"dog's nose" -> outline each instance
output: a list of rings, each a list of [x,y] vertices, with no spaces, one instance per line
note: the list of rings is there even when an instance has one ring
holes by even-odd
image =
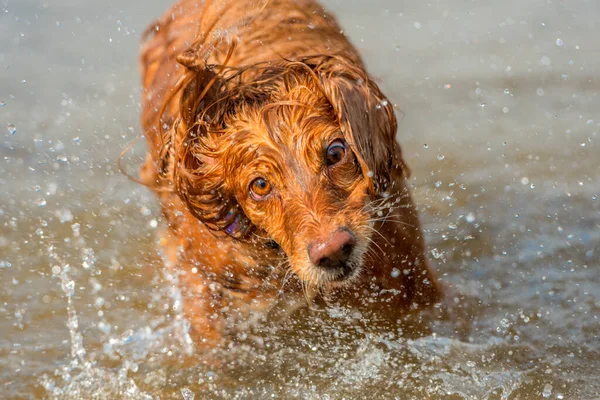
[[[356,244],[354,236],[348,231],[344,229],[335,232],[327,242],[313,242],[308,247],[309,258],[314,265],[324,268],[335,268],[343,266],[346,263]]]

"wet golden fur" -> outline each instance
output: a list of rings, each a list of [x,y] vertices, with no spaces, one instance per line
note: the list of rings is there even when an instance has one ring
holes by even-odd
[[[266,313],[278,303],[288,305],[321,299],[350,307],[371,308],[396,320],[411,308],[431,305],[441,298],[437,283],[425,260],[419,223],[405,180],[407,170],[395,139],[396,121],[392,105],[366,73],[360,58],[333,18],[314,0],[181,0],[148,29],[141,56],[144,93],[142,123],[149,150],[147,161],[142,170],[142,179],[159,197],[168,227],[161,238],[170,265],[178,274],[184,300],[183,308],[190,321],[196,341],[210,347],[219,344],[224,335],[242,327],[253,315]],[[311,263],[306,250],[315,240],[325,242],[335,231],[344,228],[357,239],[348,264],[353,273],[343,280],[339,272],[320,269]],[[337,140],[347,146],[342,160],[334,165],[324,165],[328,145]],[[248,190],[255,178],[265,178],[273,190],[259,202]]]

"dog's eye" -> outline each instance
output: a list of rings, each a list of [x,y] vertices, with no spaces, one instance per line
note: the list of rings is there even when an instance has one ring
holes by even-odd
[[[255,200],[261,200],[265,198],[271,191],[271,185],[266,179],[262,178],[257,178],[250,184],[250,189],[252,196]]]
[[[345,155],[346,149],[345,143],[341,140],[338,139],[331,143],[327,149],[326,160],[327,166],[330,166],[336,164],[341,161],[342,161]]]

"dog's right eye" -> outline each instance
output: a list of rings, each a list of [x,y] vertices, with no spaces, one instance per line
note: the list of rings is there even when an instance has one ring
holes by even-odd
[[[250,184],[250,190],[252,197],[256,200],[263,200],[271,191],[271,185],[266,179],[262,178],[257,178]]]
[[[326,159],[327,167],[338,163],[343,160],[346,152],[346,147],[343,141],[338,139],[332,142],[327,149]]]

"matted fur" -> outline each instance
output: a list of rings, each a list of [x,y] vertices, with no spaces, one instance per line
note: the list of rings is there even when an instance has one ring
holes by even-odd
[[[366,73],[363,64],[332,16],[313,0],[181,0],[148,29],[141,56],[144,91],[142,123],[149,148],[148,159],[142,170],[142,180],[158,194],[168,225],[163,239],[171,265],[180,272],[185,308],[197,340],[212,346],[254,312],[269,310],[277,300],[302,297],[302,288],[309,299],[320,293],[325,298],[359,308],[375,302],[390,315],[399,316],[413,304],[430,305],[439,299],[439,290],[423,255],[423,245],[418,220],[405,181],[407,171],[395,138],[397,124],[392,105]],[[326,241],[331,233],[346,228],[358,241],[349,263],[357,272],[346,282],[337,285],[337,275],[320,270],[309,262],[306,249],[316,240]],[[349,153],[339,165],[325,167],[323,152],[335,140],[345,142]],[[251,180],[268,176],[274,192],[266,201],[257,201],[248,193]]]

